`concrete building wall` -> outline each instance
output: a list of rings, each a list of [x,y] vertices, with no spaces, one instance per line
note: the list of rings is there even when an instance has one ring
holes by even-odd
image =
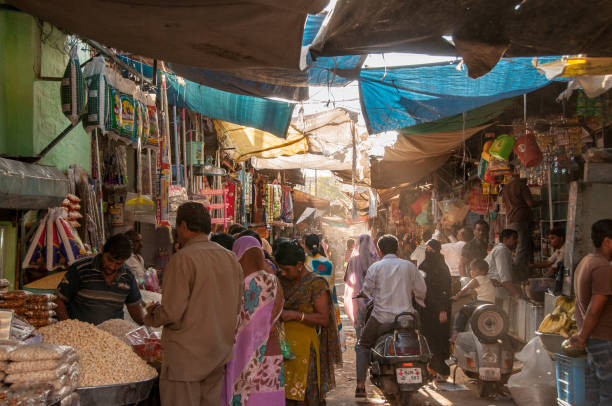
[[[45,23],[41,23],[28,14],[9,10],[0,10],[0,154],[21,155],[25,156],[36,155],[70,124],[61,111],[60,82],[38,80],[39,76],[62,77],[67,64],[69,47],[66,35],[57,28]],[[78,164],[90,172],[91,160],[91,138],[84,130],[82,125],[78,125],[40,161],[40,164],[55,166],[62,170],[73,164]]]

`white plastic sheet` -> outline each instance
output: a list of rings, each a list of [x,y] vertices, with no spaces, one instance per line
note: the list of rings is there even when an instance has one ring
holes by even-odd
[[[552,361],[547,351],[543,346],[539,337],[533,337],[515,357],[524,365],[521,372],[511,376],[508,381],[508,387],[512,395],[513,399],[518,406],[547,406],[556,404],[556,384],[554,366]]]

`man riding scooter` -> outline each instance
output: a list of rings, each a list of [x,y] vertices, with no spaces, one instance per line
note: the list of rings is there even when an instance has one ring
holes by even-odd
[[[361,293],[373,301],[374,305],[372,312],[358,341],[356,366],[357,372],[357,384],[355,396],[359,398],[366,397],[365,383],[371,348],[376,344],[377,338],[393,324],[397,315],[408,312],[414,312],[412,301],[413,296],[417,303],[424,306],[424,300],[426,293],[426,285],[423,277],[411,262],[398,258],[398,239],[392,235],[384,235],[379,240],[377,245],[383,257],[381,260],[371,265],[367,272]]]

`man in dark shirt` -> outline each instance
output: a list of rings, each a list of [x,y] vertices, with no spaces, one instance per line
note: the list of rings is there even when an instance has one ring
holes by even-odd
[[[574,276],[574,284],[576,296],[575,315],[578,333],[570,338],[572,346],[579,349],[586,349],[588,355],[587,360],[592,384],[589,390],[591,395],[598,395],[599,405],[612,405],[612,399],[612,267],[609,263],[612,259],[612,219],[604,219],[592,224],[591,237],[596,250],[583,258],[577,267]]]
[[[519,175],[515,172],[510,183],[503,187],[502,198],[506,211],[506,219],[507,227],[518,232],[519,240],[514,262],[515,272],[514,281],[523,281],[527,279],[529,274],[529,264],[533,262],[532,221],[531,208],[537,207],[541,202],[534,200],[525,179],[521,179]]]
[[[57,315],[60,320],[71,318],[97,325],[109,319],[124,319],[123,306],[126,305],[132,319],[139,324],[143,324],[144,314],[141,304],[141,296],[135,278],[124,263],[132,255],[132,247],[131,242],[124,234],[118,234],[108,239],[104,245],[102,253],[96,256],[82,259],[72,264],[57,288]]]
[[[468,241],[462,249],[459,267],[462,276],[469,276],[469,265],[476,259],[484,259],[488,253],[489,231],[489,224],[483,220],[479,220],[476,224],[473,231],[474,237],[471,241]]]

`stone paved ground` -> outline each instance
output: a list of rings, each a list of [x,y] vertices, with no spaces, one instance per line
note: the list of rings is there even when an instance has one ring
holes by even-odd
[[[332,406],[347,406],[388,405],[377,388],[368,381],[368,400],[358,400],[354,399],[355,381],[355,332],[347,318],[343,313],[342,317],[343,327],[347,341],[347,349],[343,355],[343,366],[336,370],[336,388],[327,395],[327,405]],[[422,388],[413,399],[412,406],[443,406],[454,405],[477,406],[507,406],[514,405],[513,400],[493,400],[479,399],[473,391],[469,390],[449,391],[439,390],[432,383]],[[341,273],[337,273],[336,285],[341,306],[342,308],[343,282]],[[470,386],[469,382],[459,370],[456,379],[457,384]]]

